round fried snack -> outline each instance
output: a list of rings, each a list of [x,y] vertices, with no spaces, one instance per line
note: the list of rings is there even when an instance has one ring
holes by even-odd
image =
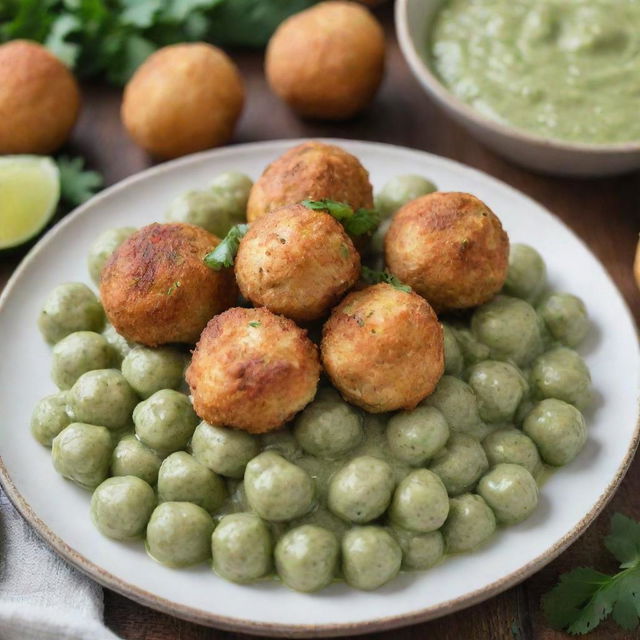
[[[310,141],[292,148],[266,167],[262,175],[253,185],[247,206],[247,218],[250,223],[268,212],[290,204],[296,204],[305,199],[317,200],[326,198],[349,204],[353,209],[373,207],[373,192],[368,173],[356,157],[337,146],[314,141]]]
[[[244,88],[238,70],[232,61],[221,49],[205,43],[184,43],[164,47],[151,55],[137,70],[126,86],[121,109],[122,120],[131,137],[149,153],[162,158],[170,158],[225,144],[230,138],[244,105]]]
[[[403,291],[388,284],[377,284],[349,294],[333,311],[323,330],[321,350],[324,367],[331,380],[346,400],[372,413],[377,413],[401,409],[411,409],[432,392],[444,371],[444,341],[442,328],[434,312],[427,302],[415,293]]]
[[[193,344],[211,317],[235,304],[238,293],[232,269],[213,271],[204,264],[203,259],[221,240],[198,226],[182,223],[161,224],[155,223],[142,228],[133,234],[111,255],[102,272],[100,290],[103,305],[108,318],[118,332],[128,340],[150,346],[176,342]]]
[[[435,192],[412,201],[401,208],[394,217],[385,238],[385,261],[391,272],[425,298],[438,311],[474,307],[491,299],[503,286],[508,270],[509,240],[498,218],[482,201],[470,194],[454,192]]]
[[[15,40],[0,46],[0,154],[47,154],[56,150],[66,141],[76,121],[80,106],[80,92],[75,78],[65,65],[40,44],[23,40]]]
[[[271,89],[295,111],[305,117],[338,120],[350,118],[369,104],[379,87],[384,71],[385,47],[384,32],[378,21],[367,9],[352,2],[329,1],[320,3],[285,20],[276,31],[269,42],[266,53],[265,70]]]
[[[340,223],[327,213],[313,210],[299,204],[273,211],[255,221],[240,243],[235,263],[235,273],[241,293],[256,306],[265,306],[271,311],[302,322],[316,319],[324,315],[358,280],[360,272],[360,257],[351,240]]]
[[[314,398],[319,378],[320,366],[317,348],[307,336],[306,332],[289,319],[274,314],[264,308],[255,309],[233,308],[213,318],[202,333],[186,373],[196,413],[208,423],[234,427],[253,433],[263,433],[279,428]]]

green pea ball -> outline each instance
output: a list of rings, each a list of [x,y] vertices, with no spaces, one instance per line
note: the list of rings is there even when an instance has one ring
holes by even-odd
[[[146,533],[146,542],[148,553],[157,561],[168,566],[175,567],[191,566],[211,558],[211,538],[214,528],[214,523],[210,515],[203,508],[188,502],[165,502],[158,505],[154,510],[148,523]]]
[[[89,273],[93,281],[96,285],[100,284],[101,273],[108,259],[121,244],[136,231],[136,227],[120,227],[106,230],[99,235],[93,243],[90,248],[87,260]]]
[[[386,183],[376,197],[376,207],[384,217],[392,215],[403,206],[409,202],[429,193],[435,192],[437,188],[435,184],[429,180],[419,175],[408,174],[393,177]]]
[[[546,282],[546,267],[543,259],[535,249],[527,245],[521,244],[512,244],[510,248],[509,263],[507,277],[504,286],[504,293],[531,302],[535,301],[544,289]]]
[[[337,568],[339,553],[339,545],[335,535],[330,531],[322,527],[310,525],[303,525],[290,530],[283,535],[278,542],[275,549],[275,559],[276,569],[280,577],[287,586],[297,591],[310,592],[318,591],[328,585],[333,579]]]
[[[55,470],[62,475],[85,489],[94,489],[107,478],[113,447],[111,435],[108,429],[104,427],[80,423],[71,423],[60,432],[52,441],[52,460]]]
[[[72,422],[67,412],[68,393],[65,391],[47,396],[38,401],[35,406],[33,411],[30,425],[32,434],[36,440],[45,446],[50,447],[54,438],[66,427]]]
[[[498,522],[505,524],[514,524],[522,521],[529,517],[536,507],[538,502],[538,489],[535,479],[523,466],[507,463],[500,463],[483,476],[478,484],[478,493],[492,509]]]
[[[195,429],[191,442],[191,448],[194,458],[216,473],[231,478],[239,479],[243,477],[246,466],[251,459],[257,456],[260,451],[258,439],[247,432],[201,422]]]
[[[134,436],[129,434],[121,438],[114,449],[111,462],[111,472],[113,476],[136,476],[143,480],[152,486],[156,485],[159,471],[162,461],[158,455]]]
[[[91,515],[94,523],[103,535],[118,540],[128,540],[142,536],[156,504],[156,500],[154,492],[150,485],[139,478],[134,476],[111,477],[102,482],[93,493],[91,501]]]
[[[442,530],[447,551],[452,553],[472,551],[488,540],[495,531],[496,527],[496,519],[493,511],[481,496],[474,494],[467,493],[450,499],[449,516]]]
[[[222,517],[211,538],[211,545],[213,560],[213,568],[219,575],[230,581],[241,583],[247,583],[255,580],[267,574],[271,567],[272,540],[269,529],[264,521],[256,515],[251,513],[236,513]]]
[[[434,407],[422,406],[410,411],[405,411],[397,413],[389,420],[386,432],[387,441],[390,451],[395,458],[413,466],[419,466],[439,452],[445,445],[449,437],[449,427],[442,413]]]
[[[589,320],[584,302],[576,296],[568,293],[554,293],[545,298],[538,308],[538,310],[553,338],[569,347],[575,348],[583,341],[589,330]]]
[[[102,331],[105,321],[104,311],[95,294],[83,283],[65,283],[56,287],[48,296],[38,318],[38,326],[46,341],[51,344],[55,344],[66,336],[77,331],[93,331],[98,333]]]
[[[538,403],[526,417],[523,424],[523,432],[534,441],[543,460],[550,465],[561,466],[569,463],[575,458],[585,445],[587,438],[587,430],[585,421],[581,412],[573,406],[559,399],[549,398]]]
[[[184,368],[187,362],[186,355],[174,348],[168,347],[151,348],[142,346],[137,346],[130,350],[122,362],[122,372],[125,378],[137,394],[144,399],[148,398],[156,392],[165,389],[177,389],[183,381]]]
[[[70,389],[79,377],[86,372],[99,369],[108,369],[116,363],[116,355],[112,347],[102,335],[89,331],[80,331],[69,334],[55,344],[52,354],[52,366],[51,375],[54,382],[61,390]]]

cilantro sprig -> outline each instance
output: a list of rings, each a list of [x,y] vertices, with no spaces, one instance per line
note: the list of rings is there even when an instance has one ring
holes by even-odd
[[[620,563],[620,571],[614,575],[609,575],[587,567],[580,567],[561,575],[559,583],[542,598],[542,608],[551,626],[577,635],[586,634],[594,629],[610,615],[619,626],[628,631],[636,629],[640,621],[640,523],[617,512],[611,519],[611,533],[603,539],[605,546]]]
[[[215,249],[205,256],[204,263],[211,269],[218,271],[223,268],[233,266],[240,242],[240,241],[248,231],[249,225],[245,223],[236,225],[231,228],[225,237],[215,248]]]
[[[337,220],[341,222],[348,234],[354,236],[358,236],[373,233],[379,225],[381,220],[381,216],[379,212],[375,210],[362,208],[355,210],[348,204],[329,199],[311,200],[308,199],[301,202],[306,207],[313,210],[322,210],[327,212]]]
[[[381,271],[377,271],[363,265],[362,267],[361,276],[364,281],[370,284],[386,283],[401,291],[407,292],[408,293],[412,291],[411,287],[403,283],[394,275],[387,270]]]
[[[56,160],[59,172],[60,180],[60,190],[61,198],[66,208],[72,208],[81,204],[93,196],[103,185],[103,179],[101,175],[95,171],[87,170],[84,168],[85,162],[82,157],[77,157],[59,156]]]

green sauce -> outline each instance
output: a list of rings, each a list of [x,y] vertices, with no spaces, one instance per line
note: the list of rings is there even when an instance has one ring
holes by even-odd
[[[443,83],[458,97],[478,111],[496,121],[526,129],[546,137],[584,143],[619,143],[640,140],[640,120],[637,116],[640,99],[640,1],[630,0],[448,0],[434,20],[428,47],[432,66]]]

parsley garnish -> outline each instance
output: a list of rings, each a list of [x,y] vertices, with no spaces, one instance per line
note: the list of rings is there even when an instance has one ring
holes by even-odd
[[[207,266],[212,269],[218,271],[225,267],[231,267],[234,263],[235,257],[237,253],[240,241],[248,231],[249,224],[237,224],[231,228],[223,240],[216,246],[214,250],[205,256],[204,261]]]
[[[611,521],[611,532],[604,540],[605,547],[619,560],[621,571],[612,576],[602,573],[591,568],[580,567],[561,575],[559,583],[542,598],[542,608],[551,626],[558,629],[563,629],[572,634],[584,634],[590,632],[611,614],[615,622],[625,630],[633,630],[638,626],[640,615],[640,523],[616,512]]]
[[[98,189],[102,186],[103,182],[102,176],[97,172],[84,169],[84,159],[80,157],[71,158],[66,156],[61,156],[55,160],[59,168],[60,182],[60,188],[61,198],[68,207],[72,208],[81,204],[93,196]]]
[[[364,281],[370,284],[385,283],[389,284],[397,289],[408,293],[412,291],[411,287],[403,283],[395,276],[387,270],[381,271],[377,271],[365,266],[362,266],[361,276]]]
[[[328,199],[323,199],[319,200],[303,200],[301,204],[310,209],[315,210],[322,210],[327,212],[337,220],[341,222],[345,229],[350,235],[355,236],[370,234],[376,230],[380,223],[381,217],[378,211],[371,209],[367,209],[361,208],[354,211],[352,207],[348,204]]]
[[[253,322],[249,322],[249,326],[252,327],[256,328],[261,326],[261,323],[258,321],[251,321]]]
[[[175,281],[168,289],[166,293],[167,296],[171,296],[181,285],[181,281]]]

